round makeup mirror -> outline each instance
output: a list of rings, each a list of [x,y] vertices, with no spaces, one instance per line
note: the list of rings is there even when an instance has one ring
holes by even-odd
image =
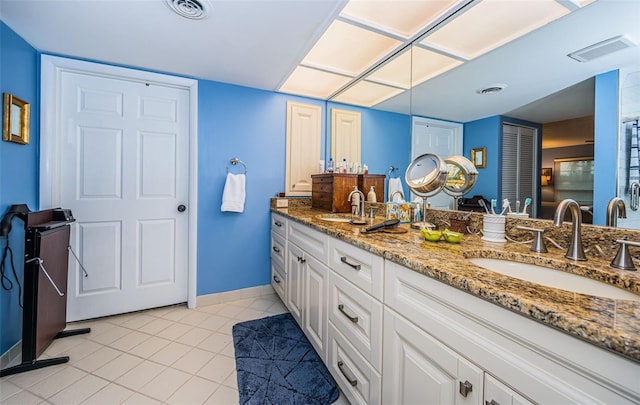
[[[438,194],[443,188],[448,178],[449,170],[446,162],[438,156],[432,153],[426,153],[415,158],[405,172],[405,180],[408,186],[412,191],[423,199],[423,209],[422,216],[423,222],[418,222],[411,225],[416,228],[433,226],[432,224],[425,222],[427,205],[427,198]]]
[[[459,155],[454,155],[445,159],[448,170],[448,176],[442,190],[449,195],[457,199],[467,193],[472,189],[476,182],[478,174],[477,170],[471,161],[463,156]]]

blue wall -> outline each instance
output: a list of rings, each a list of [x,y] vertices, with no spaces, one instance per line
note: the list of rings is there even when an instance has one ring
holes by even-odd
[[[609,200],[616,196],[617,178],[617,168],[618,124],[619,117],[618,108],[618,69],[595,76],[594,146],[594,172],[593,223],[601,225],[606,224],[606,208]]]
[[[486,167],[478,169],[478,177],[475,185],[467,195],[469,197],[476,195],[481,195],[485,198],[490,200],[499,198],[500,165],[501,155],[501,141],[502,121],[500,116],[494,116],[470,122],[464,124],[463,147],[463,155],[470,159],[472,149],[486,147]]]
[[[27,146],[0,140],[0,216],[3,216],[11,204],[27,203],[31,210],[37,210],[38,182],[39,109],[38,90],[38,52],[3,23],[0,20],[0,89],[2,93],[9,93],[25,101],[30,103],[30,142]],[[18,288],[12,273],[9,258],[5,262],[5,275],[12,280],[14,285],[10,291],[0,289],[0,354],[11,348],[21,337],[22,311],[18,304]],[[14,218],[12,231],[9,236],[10,246],[13,252],[18,278],[22,285],[24,233],[22,221]],[[0,241],[0,249],[4,251],[6,241],[3,237]]]

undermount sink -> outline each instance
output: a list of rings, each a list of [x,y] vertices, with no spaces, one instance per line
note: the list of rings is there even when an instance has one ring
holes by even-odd
[[[342,217],[326,216],[318,216],[317,218],[324,221],[337,222],[350,222],[351,220],[351,218]]]
[[[354,215],[350,214],[322,214],[315,217],[320,220],[331,222],[346,223],[352,223],[361,225],[366,223],[366,220]]]
[[[640,301],[640,295],[635,294],[609,284],[578,275],[536,265],[505,260],[489,258],[470,258],[469,261],[478,266],[511,277],[545,286],[573,292],[583,294],[619,300],[627,300]]]

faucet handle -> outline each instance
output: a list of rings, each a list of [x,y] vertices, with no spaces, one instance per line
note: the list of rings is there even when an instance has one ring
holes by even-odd
[[[518,225],[515,229],[530,231],[535,233],[535,238],[531,246],[530,250],[539,253],[547,253],[548,251],[546,245],[542,236],[545,230]]]
[[[615,242],[621,245],[615,257],[610,264],[610,266],[618,269],[636,271],[636,269],[633,263],[632,258],[628,250],[628,245],[640,247],[640,243],[627,240],[621,239]]]

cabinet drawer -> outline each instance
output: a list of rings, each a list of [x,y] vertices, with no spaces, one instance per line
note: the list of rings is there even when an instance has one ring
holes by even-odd
[[[381,371],[382,365],[382,318],[383,308],[382,304],[335,273],[331,272],[329,278],[329,319],[335,326],[376,370]]]
[[[333,238],[330,238],[330,257],[329,266],[337,273],[378,300],[382,301],[383,287],[383,279],[384,259],[367,251]]]
[[[279,296],[283,303],[286,303],[286,275],[284,271],[284,264],[272,258],[271,261],[271,284],[274,289]]]
[[[320,232],[295,222],[289,220],[287,228],[288,240],[294,243],[304,251],[313,256],[321,262],[325,264],[328,262],[328,236]]]
[[[334,326],[330,321],[328,332],[329,340],[328,350],[329,348],[327,367],[332,375],[351,404],[366,404],[373,405],[381,403],[381,375],[369,364]]]
[[[286,274],[285,257],[286,259],[286,244],[285,240],[282,236],[275,232],[271,232],[271,239],[270,256],[272,260],[276,260],[280,263],[283,270]]]
[[[288,221],[285,217],[275,213],[271,213],[271,231],[276,233],[286,239],[287,237],[287,225]]]

